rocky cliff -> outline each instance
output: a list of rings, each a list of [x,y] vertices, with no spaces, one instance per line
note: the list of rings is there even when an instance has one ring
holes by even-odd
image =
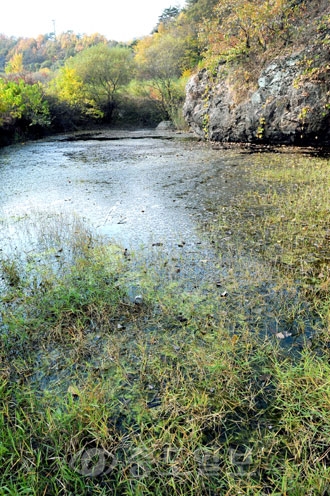
[[[330,145],[330,35],[324,32],[314,45],[275,58],[258,70],[257,83],[253,89],[246,93],[243,99],[236,96],[239,90],[234,83],[226,64],[219,66],[216,77],[211,77],[207,71],[203,70],[191,78],[187,86],[184,116],[191,129],[200,137],[216,141],[297,144]]]

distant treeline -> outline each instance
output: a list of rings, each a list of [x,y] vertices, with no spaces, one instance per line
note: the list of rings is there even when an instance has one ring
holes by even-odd
[[[171,119],[178,127],[183,125],[181,111],[185,95],[185,85],[191,74],[199,69],[205,68],[216,76],[218,64],[239,65],[243,63],[247,84],[255,71],[255,61],[262,63],[288,45],[302,38],[305,25],[300,21],[312,12],[314,2],[297,0],[254,0],[188,0],[184,9],[170,7],[164,10],[151,34],[125,45],[109,39],[98,33],[91,35],[79,35],[70,31],[57,35],[50,33],[33,38],[17,38],[0,35],[0,143],[4,144],[30,136],[39,136],[47,132],[65,131],[92,124],[121,122],[127,124],[152,125],[163,119]]]

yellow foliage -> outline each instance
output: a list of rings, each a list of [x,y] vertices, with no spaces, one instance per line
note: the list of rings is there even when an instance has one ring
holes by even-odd
[[[16,52],[11,58],[7,65],[6,64],[5,70],[6,74],[17,74],[22,73],[24,69],[23,66],[23,54],[21,51],[20,53]]]
[[[68,103],[73,106],[80,105],[84,98],[84,93],[83,84],[82,80],[78,76],[76,70],[65,65],[60,71],[60,75],[55,79],[55,84],[57,95],[59,99]]]
[[[265,50],[274,38],[279,35],[284,39],[288,34],[288,28],[295,11],[291,3],[287,0],[219,0],[214,9],[214,18],[205,21],[201,28],[199,33],[200,43],[206,47],[205,53],[206,59],[211,60],[215,57],[223,57],[228,60],[248,51],[252,48]]]
[[[147,63],[147,53],[149,48],[151,48],[154,43],[155,37],[155,35],[150,35],[145,37],[138,41],[134,49],[136,64],[143,65]]]
[[[191,69],[186,69],[184,70],[183,70],[182,74],[182,78],[185,79],[189,79],[191,76],[193,72]]]

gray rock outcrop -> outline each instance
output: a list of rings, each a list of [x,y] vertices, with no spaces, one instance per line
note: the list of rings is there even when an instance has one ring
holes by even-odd
[[[191,129],[200,137],[216,141],[297,144],[330,145],[330,63],[329,50],[316,49],[306,49],[289,56],[276,58],[260,72],[257,88],[242,101],[236,103],[235,89],[228,82],[226,75],[227,66],[219,66],[216,84],[205,69],[192,77],[187,85],[184,109],[184,116]],[[318,60],[318,66],[315,71],[305,69],[307,60]]]

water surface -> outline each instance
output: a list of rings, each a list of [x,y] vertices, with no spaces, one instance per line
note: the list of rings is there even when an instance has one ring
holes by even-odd
[[[33,212],[74,212],[83,217],[100,232],[132,248],[151,243],[162,243],[168,246],[196,241],[196,225],[202,220],[207,220],[216,208],[228,202],[235,193],[246,187],[242,177],[245,168],[251,161],[250,157],[243,157],[239,153],[231,151],[220,152],[185,135],[172,133],[161,136],[152,131],[124,132],[112,131],[73,141],[73,137],[62,137],[8,147],[0,152],[0,218],[16,220]]]
[[[41,214],[53,220],[59,214],[70,217],[73,213],[84,219],[97,232],[118,243],[125,249],[144,253],[147,259],[157,260],[157,256],[169,256],[174,262],[175,272],[186,281],[186,288],[191,289],[208,284],[208,297],[220,293],[226,295],[226,305],[238,306],[238,311],[264,320],[266,330],[274,334],[286,328],[286,323],[277,318],[283,304],[296,306],[299,296],[294,289],[276,291],[271,269],[254,255],[243,253],[237,254],[229,241],[233,233],[229,229],[221,247],[216,250],[209,239],[201,234],[201,226],[216,219],[216,215],[239,195],[253,188],[251,176],[245,172],[253,167],[254,155],[245,153],[238,149],[218,150],[183,133],[159,133],[151,130],[137,131],[111,131],[63,136],[8,147],[0,151],[0,220],[2,228],[1,248],[2,254],[16,246],[18,250],[28,252],[33,249],[30,238],[25,246],[26,237],[22,229],[22,220],[38,223]]]

